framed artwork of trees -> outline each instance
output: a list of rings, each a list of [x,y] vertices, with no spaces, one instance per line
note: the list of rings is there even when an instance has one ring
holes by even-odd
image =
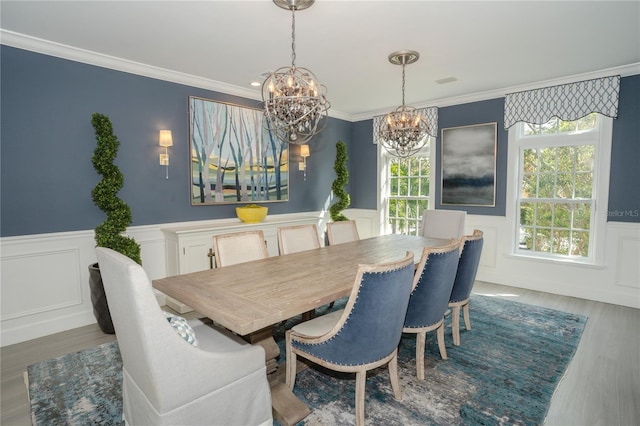
[[[289,191],[288,144],[280,142],[270,130],[263,125],[263,114],[261,110],[189,96],[191,185],[191,205],[205,205],[234,203],[288,201]]]

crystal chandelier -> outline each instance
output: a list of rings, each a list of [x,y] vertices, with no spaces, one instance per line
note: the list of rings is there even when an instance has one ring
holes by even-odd
[[[295,11],[305,9],[311,6],[315,0],[272,0],[276,5],[292,11],[292,60],[291,67],[282,67],[273,72],[267,77],[262,86],[262,98],[264,106],[265,122],[265,127],[275,133],[280,140],[294,144],[304,144],[323,129],[326,124],[327,111],[331,107],[325,96],[326,87],[320,84],[314,74],[306,68],[298,68],[295,64],[296,57],[295,48]]]
[[[397,65],[402,65],[402,105],[386,115],[380,123],[378,130],[379,140],[386,150],[393,155],[399,157],[407,157],[414,154],[423,148],[427,139],[426,137],[429,129],[429,125],[426,119],[413,107],[405,105],[405,65],[415,63],[419,57],[419,52],[408,50],[404,50],[391,53],[388,58],[391,63]]]

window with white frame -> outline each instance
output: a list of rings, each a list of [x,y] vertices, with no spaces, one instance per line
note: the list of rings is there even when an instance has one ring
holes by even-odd
[[[381,195],[384,212],[384,221],[387,232],[410,235],[418,235],[420,230],[423,212],[429,207],[430,199],[432,175],[430,142],[422,150],[413,156],[406,158],[397,158],[383,150],[382,161],[383,166],[381,188]]]
[[[611,138],[611,119],[598,114],[593,113],[574,121],[564,121],[554,118],[544,124],[538,125],[523,123],[515,125],[515,143],[509,146],[517,149],[517,181],[515,189],[516,238],[515,253],[542,257],[568,259],[586,262],[596,262],[595,245],[599,229],[604,227],[607,216],[602,214],[608,195],[608,186],[602,184],[608,178]]]

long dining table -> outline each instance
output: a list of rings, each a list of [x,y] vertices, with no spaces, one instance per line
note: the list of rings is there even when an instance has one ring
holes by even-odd
[[[437,247],[449,244],[449,240],[394,234],[389,234],[321,248],[208,270],[154,280],[153,287],[173,298],[188,305],[200,314],[241,336],[252,344],[259,344],[265,349],[267,373],[271,387],[273,415],[282,425],[294,425],[310,413],[309,409],[286,385],[278,369],[277,359],[281,352],[273,337],[273,328],[282,321],[306,313],[350,294],[356,276],[358,264],[372,264],[393,261],[403,257],[407,251],[412,251],[417,264],[424,247]]]

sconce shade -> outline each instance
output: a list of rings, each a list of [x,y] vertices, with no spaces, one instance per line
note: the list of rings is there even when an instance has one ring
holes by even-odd
[[[306,157],[310,156],[309,145],[307,144],[302,144],[304,145],[300,145],[300,156],[302,157]]]
[[[170,130],[160,130],[159,135],[159,145],[163,147],[166,147],[173,146],[172,135],[172,131]]]

